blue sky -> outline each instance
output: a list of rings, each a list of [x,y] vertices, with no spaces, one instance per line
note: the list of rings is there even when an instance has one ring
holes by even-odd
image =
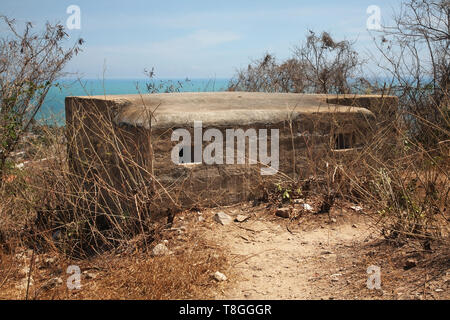
[[[80,36],[86,40],[84,51],[68,65],[67,71],[74,72],[85,78],[102,78],[105,67],[105,78],[144,78],[143,70],[155,66],[157,77],[168,78],[227,78],[232,76],[237,68],[245,67],[251,59],[259,58],[266,52],[274,53],[278,59],[290,57],[293,47],[303,40],[308,29],[319,31],[328,31],[338,39],[357,40],[356,48],[363,55],[375,50],[369,33],[366,28],[366,22],[369,16],[366,12],[369,5],[378,5],[381,9],[382,22],[388,23],[394,9],[398,9],[401,0],[385,0],[313,1],[309,0],[283,1],[248,0],[208,1],[154,1],[132,0],[125,1],[63,0],[1,0],[0,13],[16,19],[19,23],[26,21],[34,22],[39,28],[45,21],[66,23],[68,16],[66,10],[69,5],[78,5],[81,10],[81,29],[68,31],[72,41]]]

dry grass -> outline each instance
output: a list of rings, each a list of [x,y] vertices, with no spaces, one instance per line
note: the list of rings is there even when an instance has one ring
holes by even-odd
[[[151,163],[145,168],[124,146],[124,137],[113,126],[111,119],[104,115],[97,124],[100,129],[94,137],[87,131],[87,127],[70,127],[72,135],[68,135],[72,157],[67,157],[67,143],[62,131],[44,127],[40,128],[39,139],[24,147],[30,156],[24,168],[10,167],[6,174],[7,178],[0,188],[0,249],[1,253],[0,270],[0,298],[5,299],[183,299],[208,297],[212,293],[208,290],[217,283],[210,277],[226,260],[223,254],[216,254],[208,244],[196,237],[194,232],[176,237],[169,233],[172,223],[167,222],[167,216],[159,214],[155,200],[155,180],[151,172]],[[95,270],[96,280],[82,278],[82,290],[69,291],[65,284],[67,277],[66,270],[68,265],[79,265],[82,271]],[[169,247],[173,254],[161,257],[152,257],[150,253],[153,246],[164,239],[169,241]],[[88,143],[95,143],[102,146],[102,151],[95,148],[88,150],[78,148],[77,139],[88,139]],[[61,278],[64,284],[49,288],[49,280]],[[32,281],[27,294],[27,275],[31,262]],[[112,162],[105,163],[104,154],[114,154]],[[47,258],[57,259],[50,266],[45,263]],[[22,258],[17,253],[35,250]],[[116,172],[112,177],[110,169]],[[151,135],[147,137],[151,145]],[[76,163],[70,161],[77,157]]]
[[[223,268],[227,263],[226,253],[218,254],[212,245],[199,238],[196,232],[184,235],[170,238],[168,245],[174,254],[158,257],[153,257],[145,246],[139,249],[143,244],[135,245],[142,240],[137,240],[125,250],[119,254],[118,250],[107,252],[89,259],[73,260],[56,252],[43,254],[36,254],[31,274],[33,280],[29,290],[28,299],[152,299],[205,299],[213,297],[218,284],[212,277],[213,273]],[[0,263],[2,267],[0,271],[0,299],[26,299],[26,287],[18,288],[21,284],[26,283],[26,276],[21,270],[25,268],[29,268],[31,255],[29,253],[26,259],[21,259],[19,255],[8,255],[2,254]],[[65,283],[70,275],[65,273],[69,265],[78,265],[83,273],[81,279],[81,290],[69,290]],[[64,283],[49,287],[49,280],[59,277]],[[55,257],[55,262],[49,264],[45,263],[47,257]]]
[[[26,147],[31,161],[24,170],[6,166],[6,154],[10,155],[13,148],[2,156],[2,182],[0,188],[0,298],[68,299],[115,298],[176,299],[207,296],[211,283],[210,273],[226,262],[195,237],[175,240],[175,254],[159,258],[150,258],[148,250],[161,239],[171,223],[157,213],[162,202],[167,201],[175,211],[179,209],[178,196],[171,194],[160,185],[153,169],[151,111],[147,116],[150,128],[139,142],[130,139],[130,132],[113,125],[113,110],[109,106],[95,103],[87,107],[73,105],[64,137],[62,130],[41,130],[39,139]],[[328,151],[317,156],[314,152],[315,144],[311,142],[297,160],[294,143],[294,171],[298,161],[304,163],[304,173],[291,177],[285,175],[274,194],[266,195],[266,200],[272,200],[278,205],[292,200],[293,194],[306,200],[321,198],[318,213],[326,214],[342,200],[361,205],[378,222],[373,233],[381,231],[393,247],[418,246],[417,250],[436,253],[436,257],[423,270],[448,263],[450,182],[449,130],[450,126],[448,61],[447,57],[448,37],[436,40],[433,26],[423,26],[425,39],[410,38],[406,43],[417,70],[397,64],[405,62],[409,56],[389,57],[385,69],[394,70],[390,87],[367,86],[384,95],[396,92],[400,97],[400,106],[374,106],[376,121],[367,132],[355,132],[364,138],[364,145],[355,152],[339,154],[333,151],[334,137],[330,131]],[[329,73],[326,59],[319,65],[304,64],[313,60],[306,49],[300,51],[300,61],[291,60],[279,66],[270,55],[240,73],[231,88],[257,91],[332,92],[349,92],[351,88],[345,82],[359,62],[354,60],[350,42],[336,43],[326,37],[318,38],[313,34],[309,37],[312,46],[323,44],[322,49],[342,50],[348,58],[338,71]],[[96,281],[87,280],[83,291],[69,292],[64,286],[42,291],[42,287],[51,277],[59,276],[64,278],[66,266],[75,262],[84,269],[96,268],[98,275]],[[33,249],[32,256],[44,259],[46,255],[55,256],[58,262],[50,268],[31,265],[34,283],[27,295],[15,286],[25,278],[21,269],[28,264],[16,256],[17,251]],[[442,58],[434,65],[422,67],[421,58],[416,51],[422,40],[438,41],[432,48]],[[413,32],[421,22],[398,19],[394,43],[403,45],[404,27],[412,26]],[[413,0],[410,8],[428,13],[445,8],[443,1],[436,7],[416,7]],[[311,73],[324,74],[327,78],[309,79]],[[428,83],[423,76],[434,72],[433,83]],[[305,79],[298,78],[298,69],[303,70]],[[303,80],[312,82],[306,90]],[[150,159],[138,151],[150,152]],[[14,134],[13,147],[19,143]],[[339,79],[327,79],[337,74]],[[330,85],[320,88],[319,83]],[[140,149],[145,144],[149,149]],[[442,69],[439,76],[435,72]]]
[[[226,259],[193,234],[189,237],[175,240],[169,247],[176,253],[166,257],[152,258],[148,252],[155,244],[164,239],[173,240],[165,234],[170,227],[164,216],[153,215],[155,185],[151,183],[151,163],[145,168],[135,162],[111,126],[112,122],[104,118],[104,134],[98,137],[106,152],[117,157],[114,168],[121,180],[128,184],[118,189],[115,179],[106,180],[108,168],[95,148],[85,153],[78,149],[78,158],[83,165],[73,171],[67,160],[66,145],[59,131],[48,130],[41,133],[46,143],[33,143],[35,161],[45,156],[50,160],[33,163],[22,170],[12,168],[7,175],[12,178],[2,186],[0,209],[3,252],[0,272],[1,298],[25,299],[27,290],[15,287],[26,279],[21,269],[27,264],[18,264],[15,254],[24,248],[34,248],[36,256],[43,260],[47,255],[57,257],[57,265],[41,268],[38,261],[32,272],[34,282],[28,293],[28,299],[187,299],[212,297],[215,284],[210,275],[226,264]],[[374,218],[374,234],[384,229],[386,237],[397,246],[416,244],[420,250],[434,250],[437,246],[448,247],[448,206],[449,202],[448,155],[439,149],[428,149],[418,144],[409,144],[407,149],[403,144],[408,133],[399,127],[385,127],[381,118],[366,137],[365,146],[355,153],[339,154],[332,151],[334,140],[330,138],[329,151],[316,158],[314,140],[307,147],[307,152],[301,157],[306,169],[305,175],[286,179],[280,189],[272,188],[275,193],[267,198],[279,205],[286,204],[285,191],[289,190],[290,198],[301,197],[307,202],[313,200],[318,213],[326,213],[316,219],[322,223],[329,219],[329,210],[346,202],[360,205]],[[70,292],[64,285],[44,290],[49,280],[59,277],[65,282],[67,265],[78,264],[82,270],[95,270],[96,279],[83,279],[83,290]],[[123,204],[128,211],[116,210]],[[81,132],[83,139],[89,134]],[[104,194],[110,195],[107,202]],[[78,145],[72,141],[72,148]]]
[[[337,288],[334,294],[343,299],[353,299],[357,297],[364,299],[403,300],[446,300],[450,298],[449,292],[450,286],[450,253],[447,247],[433,247],[433,251],[425,251],[419,247],[412,241],[400,248],[392,246],[389,242],[382,240],[359,246],[355,251],[348,255],[343,254],[342,258],[353,262],[347,271],[349,285],[344,288]],[[371,265],[380,266],[381,272],[382,290],[367,290],[367,279],[366,268]]]

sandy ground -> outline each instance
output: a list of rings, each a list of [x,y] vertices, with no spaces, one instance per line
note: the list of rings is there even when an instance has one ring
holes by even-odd
[[[229,252],[232,258],[229,268],[222,272],[229,277],[228,284],[221,287],[214,298],[221,299],[449,299],[450,261],[440,261],[439,270],[429,271],[420,268],[420,258],[415,249],[395,249],[383,247],[375,235],[372,219],[363,214],[354,212],[350,209],[332,210],[331,215],[311,216],[293,220],[279,218],[265,208],[255,208],[241,207],[210,210],[202,214],[206,218],[204,228],[204,236]],[[381,289],[368,289],[367,284],[368,274],[367,269],[371,265],[380,266]],[[234,218],[239,214],[249,216],[245,222],[233,222],[227,225],[222,225],[214,221],[213,215],[221,210]],[[411,256],[417,258],[417,266],[405,271],[404,267]]]
[[[411,241],[400,247],[386,242],[376,226],[376,220],[364,210],[356,212],[349,203],[338,203],[329,214],[315,214],[319,204],[311,202],[312,212],[302,210],[302,204],[291,205],[291,218],[282,218],[275,215],[277,209],[266,204],[254,206],[250,203],[227,207],[184,212],[176,215],[174,224],[162,233],[161,238],[149,247],[150,251],[156,243],[164,243],[170,253],[159,257],[152,256],[139,238],[125,247],[125,251],[109,252],[94,258],[81,261],[66,261],[61,257],[44,254],[36,256],[32,276],[35,281],[30,290],[30,298],[43,299],[252,299],[260,300],[303,299],[450,299],[450,255],[447,244],[432,243],[427,250],[418,242]],[[0,261],[0,299],[24,299],[26,291],[30,256],[4,256]],[[69,264],[78,264],[83,272],[82,289],[70,291],[65,286],[67,275],[65,271]],[[380,267],[380,289],[369,289],[367,285],[369,265]],[[222,225],[214,219],[220,211],[230,216],[228,224]],[[217,271],[223,273],[228,279],[217,282],[213,275]],[[46,288],[55,279],[59,281]],[[47,262],[49,258],[56,261]]]

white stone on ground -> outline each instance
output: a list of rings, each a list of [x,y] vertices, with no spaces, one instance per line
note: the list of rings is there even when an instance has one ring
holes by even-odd
[[[214,220],[219,223],[223,225],[227,225],[231,223],[232,222],[232,218],[228,215],[222,211],[218,212],[214,215]]]
[[[220,281],[218,282],[225,281],[227,280],[227,277],[222,273],[218,271],[214,274],[214,276],[215,280]]]

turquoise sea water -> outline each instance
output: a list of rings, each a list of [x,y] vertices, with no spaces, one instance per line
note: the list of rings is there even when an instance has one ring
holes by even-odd
[[[66,96],[77,96],[113,94],[129,94],[148,93],[147,84],[152,82],[159,92],[164,92],[167,87],[171,85],[177,88],[181,92],[212,92],[225,91],[228,86],[229,79],[191,79],[187,82],[186,79],[163,79],[159,80],[127,79],[116,79],[96,80],[92,79],[78,80],[65,79],[59,81],[57,87],[52,87],[47,96],[42,108],[37,116],[37,120],[44,121],[49,124],[65,125],[65,112],[64,101]]]

